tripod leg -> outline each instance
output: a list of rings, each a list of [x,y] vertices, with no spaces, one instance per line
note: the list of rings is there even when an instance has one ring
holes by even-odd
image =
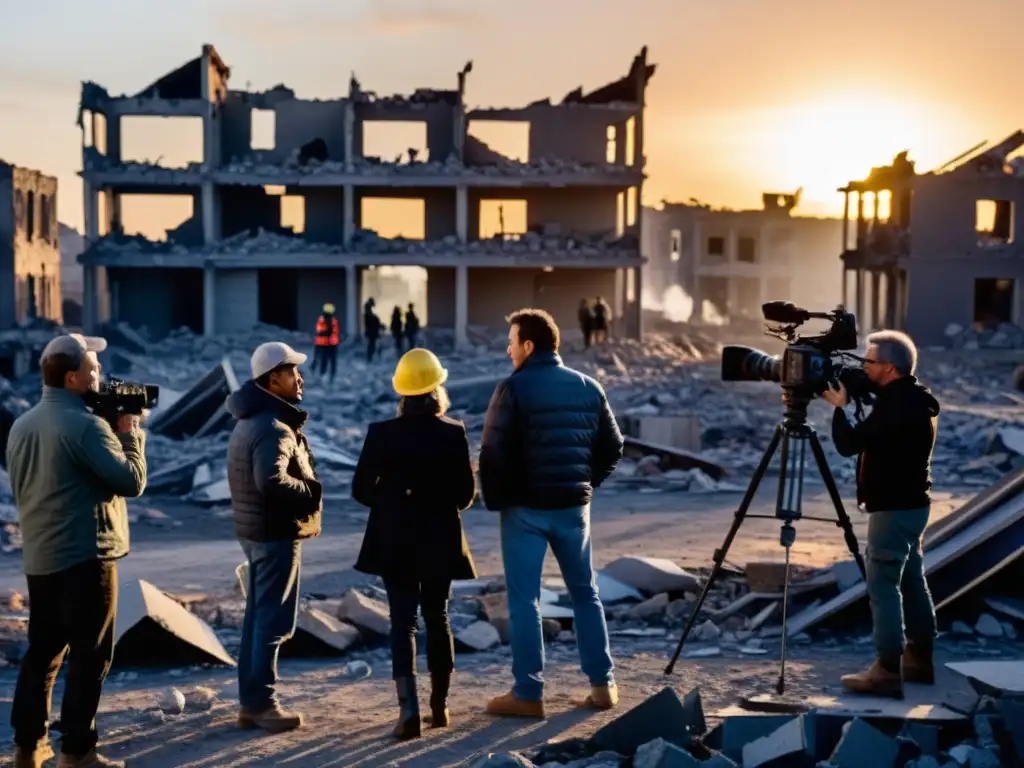
[[[849,516],[846,512],[833,476],[828,466],[825,454],[817,435],[812,431],[809,436],[812,450],[820,473],[835,509],[838,518],[837,523],[843,529],[845,541],[862,574],[866,581],[866,574],[865,565],[859,549],[859,545]]]
[[[788,591],[790,583],[790,557],[792,544],[795,540],[795,530],[789,522],[784,525],[781,535],[781,542],[785,548],[785,564],[784,587],[782,606],[782,625],[780,667],[780,673],[776,688],[776,693],[781,696],[785,691],[785,676],[787,641]]]
[[[735,514],[733,523],[720,549],[716,550],[713,557],[713,567],[685,627],[671,660],[665,670],[665,674],[671,674],[708,594],[716,579],[733,541],[738,532],[760,483],[782,438],[783,430],[780,424],[776,430],[753,476],[746,492]]]

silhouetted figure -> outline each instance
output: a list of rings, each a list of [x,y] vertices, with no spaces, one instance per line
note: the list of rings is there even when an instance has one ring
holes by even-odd
[[[598,296],[593,309],[593,323],[592,327],[594,343],[603,344],[607,341],[608,330],[611,317],[611,310],[609,306],[601,296]]]
[[[410,350],[418,346],[418,334],[420,330],[420,321],[414,309],[414,304],[410,302],[405,315],[405,335],[408,341]]]
[[[396,351],[400,357],[402,353],[403,331],[403,321],[401,308],[397,304],[393,309],[390,322],[390,330],[395,343]]]
[[[375,303],[374,299],[370,298],[364,306],[364,331],[367,342],[367,361],[371,363],[377,352],[377,343],[383,326],[382,322],[374,311]]]
[[[591,339],[593,331],[594,315],[589,304],[588,299],[581,299],[580,306],[578,310],[578,320],[581,332],[583,336],[585,348],[591,347]]]
[[[337,351],[340,340],[340,324],[335,314],[335,308],[333,304],[327,303],[323,305],[323,312],[318,318],[315,329],[315,352],[313,364],[314,371],[323,379],[327,377],[329,372],[329,380],[333,383],[336,374],[337,360]]]

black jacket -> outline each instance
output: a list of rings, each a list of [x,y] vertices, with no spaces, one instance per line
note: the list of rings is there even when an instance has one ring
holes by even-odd
[[[296,540],[319,536],[321,529],[322,487],[315,474],[315,463],[306,438],[300,431],[308,416],[306,412],[259,387],[251,379],[226,399],[226,409],[238,420],[229,441],[227,456],[228,477],[237,537],[253,541]]]
[[[481,488],[487,508],[493,510],[522,506],[538,509],[565,509],[590,503],[593,490],[607,479],[623,455],[623,439],[602,387],[592,378],[564,366],[558,354],[534,352],[514,374],[496,386],[485,418],[480,455]]]
[[[471,579],[476,577],[476,569],[463,531],[460,513],[471,505],[476,495],[475,481],[465,427],[461,422],[444,417],[423,414],[406,416],[370,424],[352,482],[352,496],[359,503],[370,508],[365,534],[355,568],[362,572],[389,578]]]
[[[844,411],[838,407],[833,415],[832,435],[837,451],[844,456],[858,455],[857,468],[857,500],[869,512],[914,509],[930,504],[931,475],[930,470],[940,408],[936,398],[912,376],[905,376],[879,389],[872,411],[866,419],[855,426],[850,424]]]

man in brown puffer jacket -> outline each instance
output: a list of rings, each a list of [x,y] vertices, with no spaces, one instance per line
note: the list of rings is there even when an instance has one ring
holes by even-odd
[[[238,420],[229,441],[227,461],[229,482],[237,537],[248,561],[245,614],[238,665],[240,709],[237,726],[279,732],[301,727],[302,715],[283,711],[276,697],[277,661],[279,646],[294,634],[297,616],[302,540],[321,534],[322,487],[316,476],[313,456],[301,429],[309,415],[297,406],[302,397],[303,380],[298,368],[308,357],[279,342],[267,342],[256,349],[251,359],[252,379],[227,398],[226,409]]]

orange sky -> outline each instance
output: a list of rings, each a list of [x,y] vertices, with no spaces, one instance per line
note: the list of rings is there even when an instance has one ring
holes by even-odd
[[[924,171],[940,164],[983,139],[998,140],[1024,124],[1014,85],[1022,58],[1015,30],[1024,29],[1024,4],[1016,0],[859,0],[853,3],[828,0],[634,0],[630,3],[589,0],[499,2],[495,0],[345,0],[296,0],[288,5],[264,0],[180,0],[145,9],[107,0],[84,4],[55,0],[51,3],[10,5],[0,32],[0,158],[59,175],[61,221],[81,227],[80,138],[75,123],[79,79],[94,79],[116,92],[132,92],[196,54],[203,42],[213,42],[233,69],[233,87],[267,88],[283,81],[304,97],[333,97],[345,91],[350,70],[355,69],[364,86],[379,92],[410,91],[418,86],[454,87],[456,71],[473,59],[467,97],[471,105],[522,104],[547,95],[557,99],[576,86],[593,87],[624,73],[633,55],[646,43],[659,69],[648,93],[646,203],[692,197],[717,205],[758,206],[761,192],[805,188],[802,213],[839,213],[842,198],[833,189],[907,148]],[[168,121],[137,153],[169,159],[192,154],[192,140]],[[157,210],[146,215],[155,225],[174,226]]]

